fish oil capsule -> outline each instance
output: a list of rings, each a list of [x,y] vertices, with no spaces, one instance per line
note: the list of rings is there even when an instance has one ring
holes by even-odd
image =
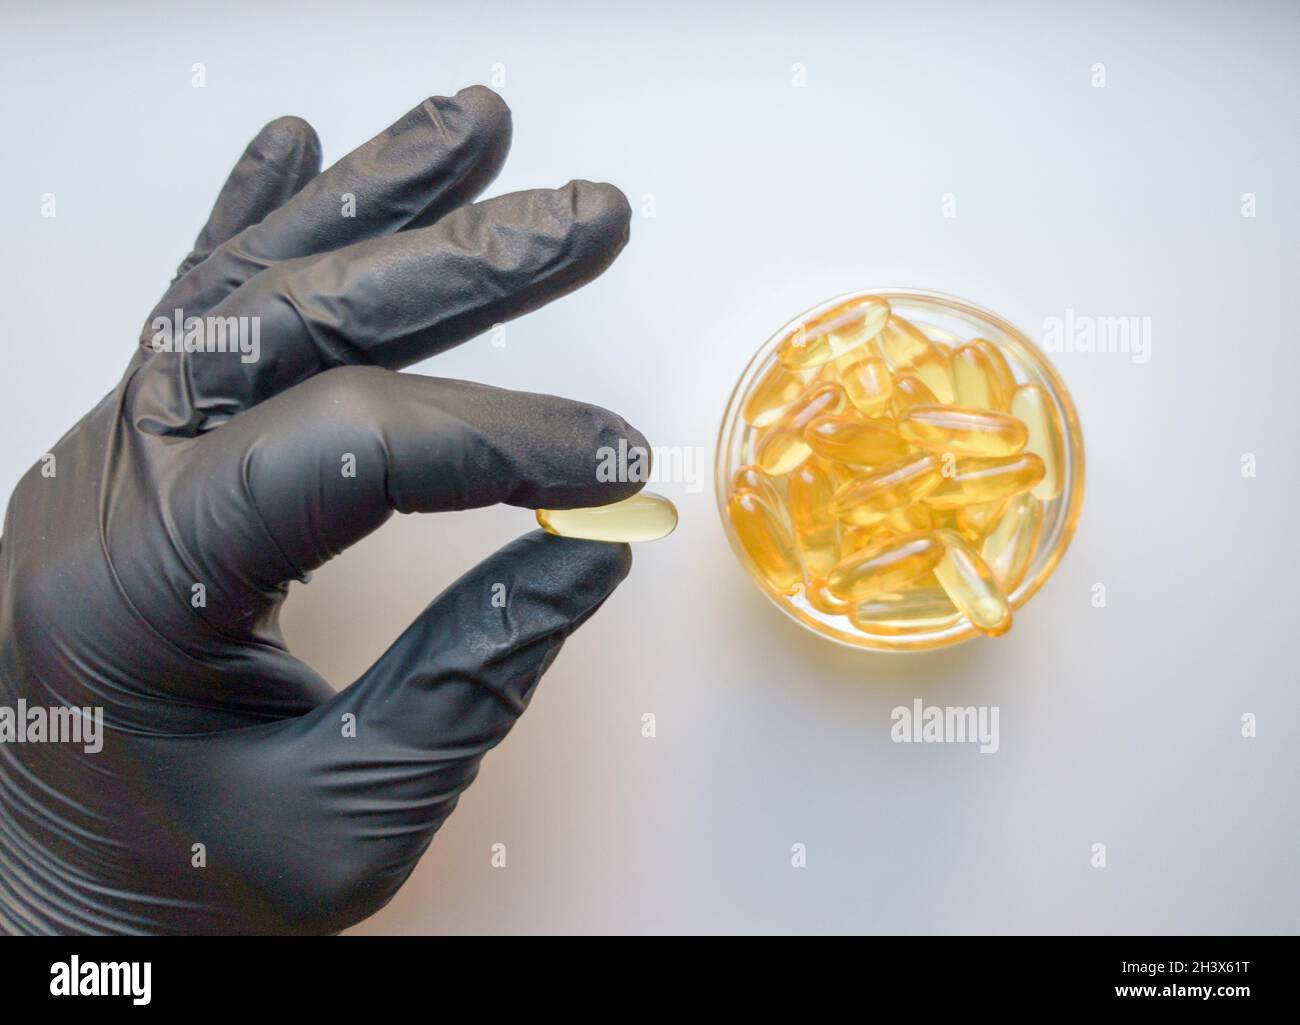
[[[927,453],[909,457],[862,474],[843,485],[833,493],[829,507],[830,513],[845,524],[867,528],[878,528],[888,520],[892,512],[911,505],[934,491],[942,482],[940,461],[934,454]]]
[[[839,380],[849,400],[865,417],[876,417],[888,411],[893,391],[893,378],[885,361],[875,357],[864,357],[841,369]]]
[[[833,524],[817,532],[807,533],[796,532],[796,543],[805,580],[824,579],[841,560],[839,532],[838,527]]]
[[[879,332],[889,316],[890,309],[887,301],[877,296],[864,296],[849,300],[802,324],[788,335],[780,344],[777,351],[779,361],[790,370],[803,370],[820,366],[864,344]]]
[[[998,524],[1011,500],[1006,499],[987,503],[966,505],[955,511],[954,523],[958,531],[968,542],[975,543],[984,539]]]
[[[891,404],[895,417],[900,419],[914,405],[939,405],[939,398],[917,377],[910,374],[899,374],[894,381]]]
[[[744,405],[742,414],[747,422],[756,427],[765,426],[780,419],[788,405],[796,399],[805,389],[803,379],[779,363],[772,365],[757,382]]]
[[[952,403],[954,396],[946,355],[929,339],[905,318],[890,316],[877,336],[876,344],[889,365],[897,373],[908,373],[920,378],[941,403]]]
[[[834,489],[830,476],[820,461],[814,458],[807,460],[790,474],[787,482],[788,506],[793,526],[798,533],[816,534],[835,524],[827,509]]]
[[[737,491],[728,498],[727,512],[738,539],[756,567],[769,584],[781,593],[794,594],[802,584],[802,570],[794,540],[771,506],[755,492]]]
[[[860,552],[881,539],[883,535],[879,528],[857,527],[846,527],[840,529],[840,559],[842,560]]]
[[[1006,593],[1011,593],[1023,580],[1038,544],[1043,521],[1042,503],[1031,493],[1023,493],[1009,500],[1006,511],[982,543],[981,555],[997,582]]]
[[[760,468],[752,463],[738,469],[733,477],[732,484],[732,491],[747,490],[756,492],[777,511],[779,515],[785,515],[785,501],[772,479]]]
[[[873,466],[894,461],[907,454],[907,446],[894,430],[892,423],[879,420],[869,420],[846,416],[821,416],[811,421],[805,429],[804,439],[814,452],[823,457],[844,463]]]
[[[998,391],[1005,397],[1006,405],[998,407],[1003,410],[1009,409],[1010,399],[1017,385],[1016,377],[1006,357],[998,346],[986,339],[981,338],[969,343],[985,352],[998,382]]]
[[[816,457],[807,460],[790,474],[787,483],[787,504],[806,577],[813,578],[825,577],[840,559],[840,547],[837,522],[829,515],[828,506],[833,489],[832,479]]]
[[[962,615],[942,588],[935,586],[917,588],[895,593],[884,593],[869,597],[853,605],[849,615],[852,622],[857,628],[867,633],[894,636],[921,633],[944,629],[957,625]]]
[[[1010,630],[1012,619],[1011,607],[988,567],[980,557],[972,551],[960,535],[952,531],[942,530],[937,535],[941,545],[942,556],[933,568],[936,577],[956,608],[964,614],[977,629],[990,636],[998,636]]]
[[[1024,384],[1016,388],[1011,399],[1010,412],[1025,424],[1028,432],[1026,450],[1040,457],[1044,465],[1044,474],[1041,480],[1033,489],[1033,494],[1041,501],[1049,501],[1059,496],[1064,488],[1064,447],[1062,422],[1054,402],[1041,386],[1034,384]]]
[[[841,375],[851,365],[870,353],[870,348],[864,349],[860,348],[851,350],[840,356],[822,365],[818,370],[814,380],[815,384],[828,382],[842,384]]]
[[[957,521],[957,509],[932,509],[933,525],[933,530],[949,530],[961,533],[960,526]]]
[[[898,435],[911,444],[937,451],[945,451],[960,455],[983,456],[999,456],[1015,454],[1025,447],[1028,437],[1026,426],[1009,414],[949,405],[915,405],[897,422]]]
[[[862,599],[872,594],[896,590],[917,577],[934,569],[944,554],[944,547],[935,536],[927,534],[912,534],[896,537],[886,537],[837,565],[828,576],[827,582],[830,592],[843,599]]]
[[[911,504],[890,510],[888,514],[887,521],[889,528],[899,533],[925,532],[933,529],[935,525],[935,516],[933,510],[923,502],[917,501]]]
[[[950,365],[956,403],[962,406],[983,410],[1004,411],[1008,408],[1015,381],[1005,358],[988,342],[977,340],[957,349],[953,354]]]
[[[821,415],[839,412],[844,407],[845,399],[843,390],[838,384],[826,383],[809,388],[790,408],[785,418],[769,428],[758,442],[755,461],[762,470],[774,477],[792,472],[813,452],[804,437],[804,430],[808,423]]]
[[[938,487],[924,498],[933,509],[956,509],[965,505],[995,501],[1032,489],[1043,479],[1044,467],[1043,460],[1033,453],[1023,452],[1015,455],[989,458],[967,458],[957,459],[950,475],[944,474]]]
[[[641,492],[624,500],[603,506],[571,509],[538,509],[535,514],[538,524],[549,533],[565,537],[608,542],[643,542],[657,540],[672,533],[678,523],[678,515],[672,501],[655,493]]]
[[[816,610],[829,615],[848,615],[852,606],[852,602],[837,597],[828,588],[824,579],[810,581],[805,593],[808,603]]]

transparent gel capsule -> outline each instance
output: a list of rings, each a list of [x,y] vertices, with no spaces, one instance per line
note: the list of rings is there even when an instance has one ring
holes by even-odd
[[[834,487],[830,476],[820,461],[814,458],[807,460],[789,475],[787,482],[788,503],[792,524],[797,532],[811,534],[819,533],[835,523],[828,510],[830,500]]]
[[[894,591],[917,577],[934,569],[944,553],[944,547],[935,536],[927,533],[885,538],[837,565],[827,578],[828,587],[836,596],[846,599],[861,599],[876,593]]]
[[[732,491],[747,490],[756,492],[784,517],[788,517],[784,499],[772,478],[756,465],[749,464],[739,468],[733,476]]]
[[[901,418],[913,405],[939,405],[939,398],[917,377],[910,374],[900,374],[895,377],[891,403],[895,418]]]
[[[762,470],[771,475],[778,476],[791,472],[806,460],[812,451],[804,437],[804,428],[820,415],[835,413],[842,409],[846,401],[843,390],[838,384],[824,383],[808,389],[791,407],[783,419],[766,429],[756,445],[755,461]]]
[[[895,593],[884,593],[869,597],[855,604],[850,613],[852,623],[866,633],[892,636],[922,633],[944,629],[957,625],[962,615],[942,588],[936,586],[911,589]]]
[[[796,399],[805,389],[803,379],[777,362],[765,372],[755,385],[744,405],[742,414],[747,422],[756,427],[765,426],[780,419],[788,405]]]
[[[922,501],[915,501],[911,504],[889,510],[887,522],[890,529],[897,533],[909,533],[930,531],[936,526],[935,515],[932,509]]]
[[[627,499],[604,506],[572,509],[538,509],[535,516],[539,525],[549,533],[565,537],[610,542],[643,542],[657,540],[672,533],[678,522],[677,510],[669,499],[654,493],[641,492]]]
[[[813,451],[825,458],[843,463],[874,466],[894,461],[907,454],[907,445],[894,430],[891,422],[846,416],[823,416],[810,421],[804,433],[804,439]]]
[[[1015,385],[1014,377],[1004,357],[992,344],[981,339],[958,348],[953,354],[950,364],[956,403],[966,407],[1003,412],[1008,409],[1012,391]]]
[[[1043,460],[1031,452],[1022,452],[1015,455],[990,458],[966,458],[956,459],[951,473],[942,473],[940,484],[924,498],[933,509],[956,509],[966,505],[992,502],[1032,489],[1043,479],[1044,467]]]
[[[960,535],[952,531],[938,531],[938,536],[942,550],[942,556],[933,568],[936,577],[956,608],[963,613],[978,630],[990,636],[998,636],[1010,629],[1012,622],[1011,607],[988,567],[980,557],[972,551]]]
[[[874,357],[866,357],[857,360],[840,370],[839,381],[853,406],[866,417],[878,417],[889,409],[893,391],[893,378],[885,361]]]
[[[881,539],[883,535],[880,528],[855,527],[843,526],[840,531],[840,561],[860,552]]]
[[[892,315],[876,337],[876,344],[892,370],[899,374],[910,374],[919,378],[941,403],[951,403],[954,398],[947,357],[941,349],[906,319]]]
[[[997,501],[963,506],[955,511],[954,524],[956,528],[968,542],[975,543],[980,542],[996,527],[1012,500],[1005,499]]]
[[[804,370],[820,366],[863,345],[879,332],[889,316],[889,306],[887,301],[877,296],[864,296],[847,301],[800,325],[783,340],[777,350],[778,358],[783,365],[792,370]]]
[[[796,542],[805,581],[825,578],[841,560],[839,532],[838,527],[833,524],[816,532],[796,532]]]
[[[805,594],[810,605],[816,610],[829,615],[848,615],[852,606],[852,602],[839,598],[830,591],[823,578],[809,582]]]
[[[913,405],[897,423],[898,434],[908,443],[933,450],[973,456],[996,456],[1011,455],[1023,449],[1028,439],[1028,430],[1019,419],[1004,413],[953,405]]]
[[[1025,424],[1028,432],[1026,450],[1037,455],[1044,465],[1044,474],[1041,480],[1033,489],[1033,494],[1043,502],[1059,497],[1064,486],[1062,469],[1064,462],[1064,447],[1062,422],[1052,399],[1039,385],[1025,384],[1016,388],[1011,399],[1011,413]]]
[[[910,457],[863,474],[841,486],[832,496],[829,508],[832,515],[848,525],[869,528],[876,527],[888,520],[891,514],[924,498],[936,489],[942,481],[940,460],[935,455],[927,453]]]
[[[1031,493],[1025,493],[1008,500],[1006,511],[983,541],[981,555],[996,580],[1006,593],[1012,593],[1023,580],[1038,544],[1043,522],[1043,504]]]
[[[771,586],[781,593],[794,594],[802,584],[802,570],[794,538],[768,503],[756,493],[747,491],[736,491],[729,497],[727,510],[738,539],[755,566]]]

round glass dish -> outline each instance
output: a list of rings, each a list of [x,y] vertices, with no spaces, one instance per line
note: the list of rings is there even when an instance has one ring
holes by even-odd
[[[986,339],[1004,356],[1018,384],[1036,383],[1053,403],[1063,436],[1059,472],[1062,483],[1058,495],[1042,502],[1042,525],[1023,575],[1006,596],[1012,610],[1019,609],[1040,589],[1059,563],[1074,533],[1081,509],[1084,487],[1084,456],[1082,434],[1076,411],[1066,387],[1042,351],[1019,330],[994,313],[960,299],[929,291],[891,288],[863,290],[833,297],[792,319],[765,342],[742,373],[730,397],[719,435],[715,464],[715,483],[719,511],[729,543],[757,587],[780,609],[815,634],[853,648],[883,651],[915,651],[945,647],[970,639],[980,633],[965,615],[950,616],[942,625],[899,632],[868,632],[845,615],[822,611],[808,600],[806,584],[789,594],[773,586],[742,545],[727,510],[738,470],[754,463],[756,429],[747,422],[742,412],[756,385],[778,361],[778,349],[816,318],[861,296],[879,296],[889,303],[891,314],[911,322],[933,340],[951,349],[975,339]],[[820,368],[803,371],[810,387]]]

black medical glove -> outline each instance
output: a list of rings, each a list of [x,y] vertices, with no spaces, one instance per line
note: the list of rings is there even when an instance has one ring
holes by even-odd
[[[21,933],[336,932],[368,916],[394,896],[476,772],[483,754],[506,735],[569,634],[600,606],[630,568],[628,547],[527,534],[478,565],[434,601],[370,670],[340,694],[287,650],[276,621],[289,586],[399,512],[430,512],[493,505],[577,507],[627,498],[638,483],[597,483],[598,449],[646,442],[617,415],[574,401],[394,372],[571,291],[604,271],[628,239],[629,207],[617,188],[588,182],[470,202],[497,173],[509,146],[510,112],[490,90],[474,88],[424,102],[386,131],[321,174],[319,143],[307,123],[287,117],[265,127],[236,166],[193,250],[147,323],[121,382],[22,478],[9,503],[0,550],[0,707],[103,709],[102,751],[67,742],[0,742],[0,928]],[[225,318],[230,351],[187,351],[158,324],[184,318]]]

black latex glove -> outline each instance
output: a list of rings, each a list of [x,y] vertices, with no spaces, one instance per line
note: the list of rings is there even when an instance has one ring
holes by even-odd
[[[589,404],[393,372],[563,295],[603,272],[628,239],[629,208],[617,188],[584,182],[466,205],[497,173],[510,143],[510,112],[490,90],[472,87],[451,98],[432,98],[322,174],[316,134],[298,118],[268,124],[237,164],[191,254],[147,323],[121,383],[22,478],[9,504],[0,551],[0,706],[102,706],[106,724],[99,754],[70,743],[0,743],[0,926],[10,932],[335,932],[366,917],[393,897],[476,772],[482,755],[505,736],[568,635],[599,606],[630,569],[628,548],[530,533],[504,548],[444,592],[361,679],[339,694],[287,651],[276,621],[290,581],[305,575],[382,524],[391,514],[508,505],[563,507],[603,504],[631,495],[640,485],[596,483],[597,449],[645,440],[617,416]],[[156,351],[153,318],[183,315],[260,317],[260,360],[245,363],[239,353]]]

